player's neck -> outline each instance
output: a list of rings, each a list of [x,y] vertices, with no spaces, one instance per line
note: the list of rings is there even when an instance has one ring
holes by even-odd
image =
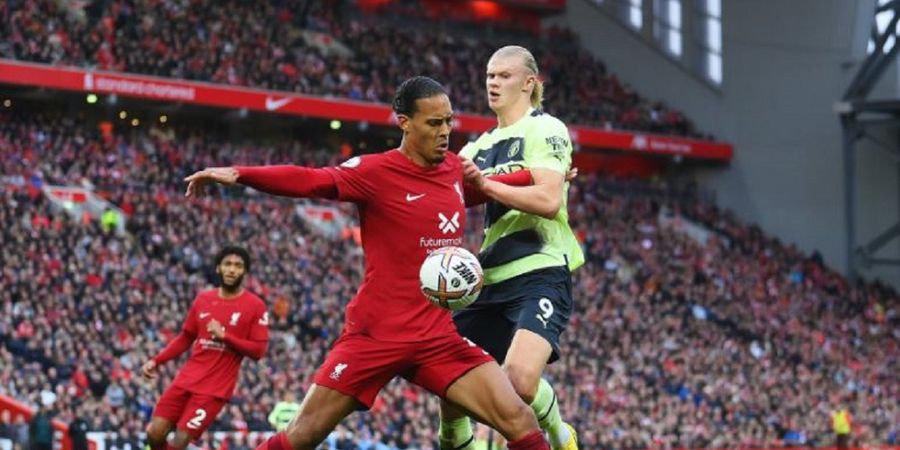
[[[434,165],[425,160],[420,154],[411,149],[407,148],[405,140],[401,145],[399,149],[398,149],[400,153],[404,155],[405,157],[418,166],[425,168],[433,167]]]
[[[520,102],[510,106],[507,110],[497,112],[498,128],[504,128],[513,125],[524,117],[527,113],[531,105],[527,102]]]
[[[218,290],[219,297],[226,300],[230,300],[239,297],[243,292],[243,288],[239,287],[235,289],[227,289],[221,286]]]

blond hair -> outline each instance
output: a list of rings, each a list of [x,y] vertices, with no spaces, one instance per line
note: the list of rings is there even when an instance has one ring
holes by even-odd
[[[544,88],[543,82],[539,77],[539,70],[535,59],[532,53],[527,49],[523,47],[515,45],[509,45],[501,48],[494,52],[491,58],[500,57],[506,57],[517,56],[521,58],[525,67],[535,76],[535,85],[530,97],[531,104],[536,109],[540,109],[542,105]]]

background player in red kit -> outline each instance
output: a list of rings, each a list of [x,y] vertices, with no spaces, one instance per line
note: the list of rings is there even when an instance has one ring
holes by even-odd
[[[157,355],[143,365],[141,374],[149,380],[157,377],[157,366],[177,357],[193,346],[193,350],[189,359],[157,402],[147,433],[148,442],[152,450],[166,449],[166,436],[175,427],[177,432],[169,448],[184,449],[193,440],[201,436],[233,394],[242,360],[247,357],[257,360],[264,355],[268,342],[268,316],[264,302],[257,296],[243,289],[242,284],[244,276],[250,269],[250,255],[244,248],[229,246],[222,249],[215,258],[216,272],[221,278],[220,288],[200,292],[194,300],[183,325],[181,333]]]
[[[404,82],[398,89],[392,106],[404,135],[399,149],[353,158],[338,167],[318,169],[290,166],[208,168],[188,177],[187,196],[197,195],[207,182],[238,183],[278,195],[340,199],[358,204],[365,261],[365,276],[359,291],[347,307],[343,331],[317,373],[298,414],[285,432],[279,433],[260,446],[260,450],[314,449],[343,418],[361,407],[370,407],[380,389],[398,375],[456,404],[499,431],[509,442],[509,449],[549,449],[531,409],[518,397],[499,365],[482,350],[458,334],[448,311],[432,305],[420,294],[418,269],[428,252],[442,246],[461,245],[465,216],[463,162],[447,149],[453,116],[450,101],[442,85],[427,77],[414,77]]]

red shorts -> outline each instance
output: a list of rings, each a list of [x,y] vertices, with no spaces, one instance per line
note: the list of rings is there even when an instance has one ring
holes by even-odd
[[[354,398],[367,407],[371,407],[378,393],[390,380],[399,375],[439,396],[444,397],[450,385],[473,368],[495,360],[475,344],[456,333],[421,342],[384,342],[359,334],[344,334],[336,342],[313,379],[316,384],[330,388]]]
[[[228,401],[211,395],[195,393],[174,385],[170,385],[159,399],[153,412],[153,416],[163,418],[175,424],[177,429],[185,430],[195,439],[199,438],[213,422],[220,411]]]

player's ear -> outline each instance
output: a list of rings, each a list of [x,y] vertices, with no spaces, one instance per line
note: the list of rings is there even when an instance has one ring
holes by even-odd
[[[408,116],[404,114],[398,114],[397,117],[399,127],[405,132],[409,131],[408,130],[410,120],[409,116]]]

